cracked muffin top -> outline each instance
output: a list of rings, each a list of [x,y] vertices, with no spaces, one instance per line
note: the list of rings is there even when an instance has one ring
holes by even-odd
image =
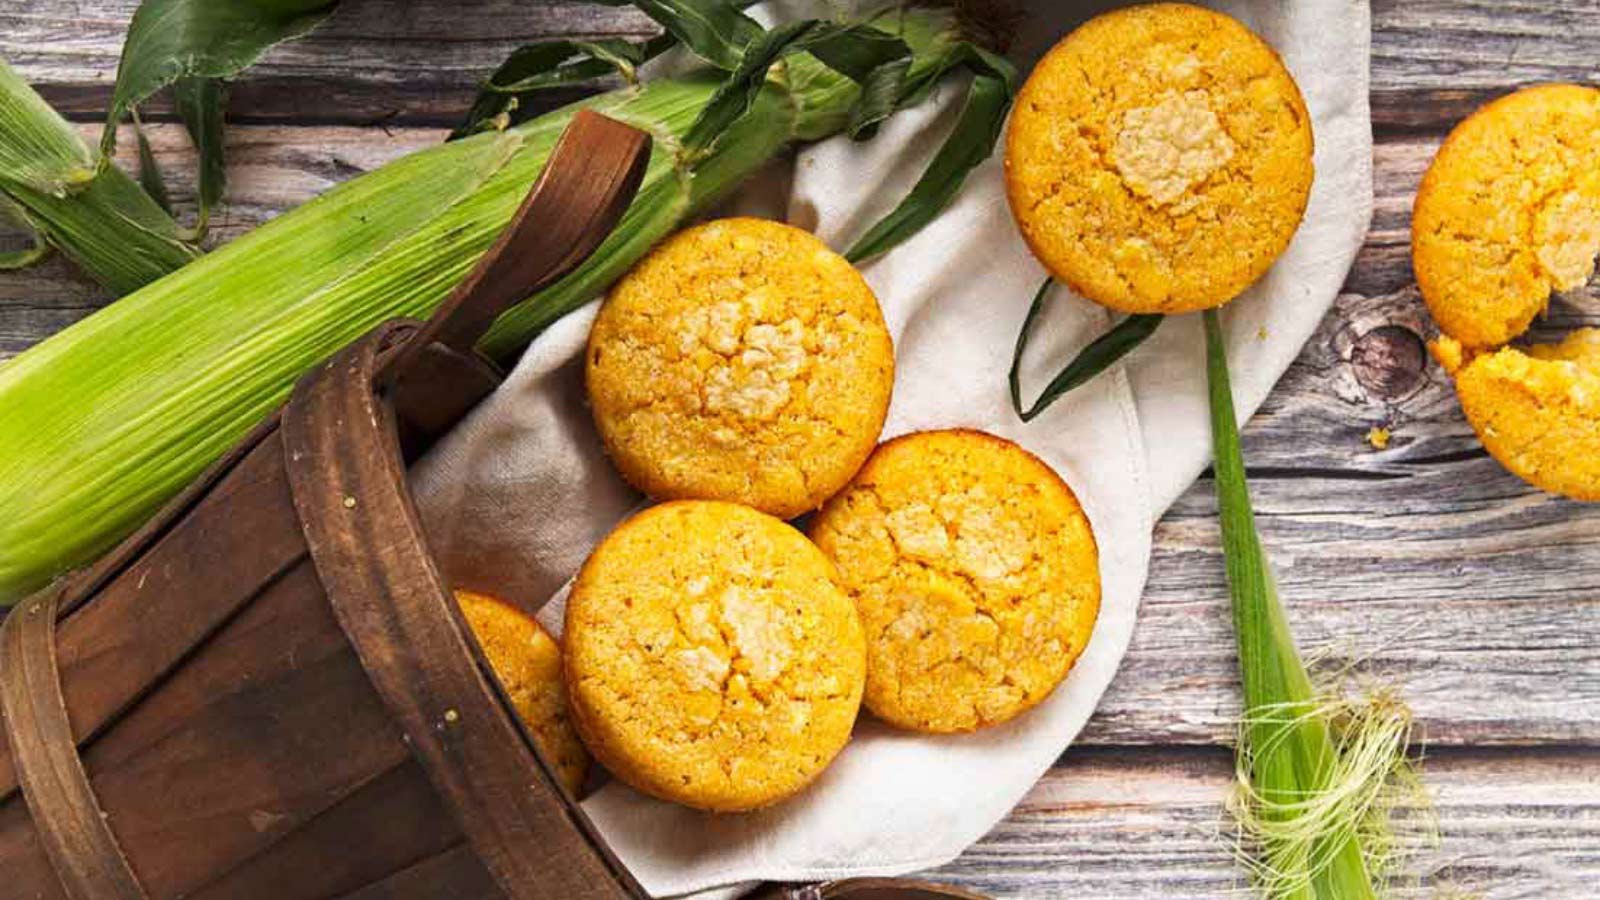
[[[1485,105],[1453,129],[1423,178],[1413,209],[1412,252],[1419,289],[1442,331],[1468,348],[1483,348],[1501,345],[1520,335],[1547,306],[1552,293],[1582,287],[1591,276],[1600,246],[1600,90],[1556,83],[1521,90]]]
[[[837,567],[842,584],[859,609],[867,641],[867,679],[864,703],[876,716],[898,726],[925,732],[965,732],[1007,721],[1041,702],[1064,679],[1089,640],[1101,604],[1098,553],[1090,525],[1071,489],[1044,463],[1010,441],[975,431],[938,431],[906,435],[879,446],[849,487],[825,506],[812,524],[811,537]]]
[[[712,501],[677,501],[656,506],[629,519],[602,542],[582,568],[569,598],[565,623],[566,666],[574,720],[593,755],[621,780],[651,795],[701,809],[733,812],[761,807],[793,795],[818,776],[848,741],[859,707],[865,671],[863,635],[857,612],[837,584],[834,566],[802,534],[783,522],[744,506]]]
[[[1299,89],[1275,52],[1249,29],[1226,15],[1186,4],[1162,3],[1119,9],[1088,21],[1056,45],[1038,64],[1020,92],[1009,127],[1005,155],[1006,184],[1012,213],[1033,253],[1055,277],[1080,294],[1110,308],[1132,313],[1179,313],[1220,306],[1259,279],[1286,248],[1305,212],[1313,179],[1313,127]]]
[[[591,331],[586,361],[588,391],[600,436],[625,479],[656,499],[702,499],[740,502],[785,519],[815,508],[847,482],[874,447],[887,412],[893,377],[893,347],[875,296],[856,269],[811,234],[781,223],[749,217],[714,221],[677,234],[640,262],[609,294]]]

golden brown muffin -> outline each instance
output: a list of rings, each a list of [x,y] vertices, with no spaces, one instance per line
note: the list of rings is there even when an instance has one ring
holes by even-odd
[[[1413,260],[1420,291],[1443,332],[1470,349],[1498,346],[1521,334],[1546,307],[1552,292],[1581,287],[1593,273],[1596,254],[1600,254],[1600,90],[1558,83],[1525,89],[1491,102],[1454,128],[1425,174],[1415,202],[1412,227]]]
[[[507,603],[487,596],[457,589],[455,597],[463,615],[515,709],[562,784],[575,794],[583,784],[590,758],[577,737],[568,714],[568,701],[563,679],[560,647],[535,619]]]
[[[926,732],[961,732],[1005,722],[1039,703],[1064,679],[1090,638],[1100,604],[1098,553],[1090,525],[1071,489],[1045,464],[1010,441],[972,430],[915,433],[882,444],[848,488],[825,506],[811,527],[812,540],[836,563],[845,588],[858,606],[868,638],[867,708],[891,724]]]
[[[847,742],[859,708],[865,668],[864,640],[857,612],[836,584],[834,566],[796,530],[781,521],[744,506],[714,501],[679,501],[656,506],[629,519],[602,542],[578,575],[566,609],[566,665],[578,730],[593,753],[616,777],[653,796],[702,809],[737,812],[767,805],[795,794],[820,774]]]
[[[681,232],[646,257],[611,291],[591,331],[587,357],[587,386],[600,436],[623,476],[637,488],[657,499],[716,499],[743,503],[785,519],[812,509],[845,484],[873,448],[885,419],[893,380],[893,348],[876,299],[858,271],[806,231],[768,220],[740,218],[717,221]]]
[[[1220,13],[1187,4],[1159,3],[1118,9],[1090,20],[1057,44],[1038,64],[1020,92],[1009,127],[1005,155],[1006,184],[1012,213],[1033,253],[1055,277],[1082,295],[1111,308],[1132,313],[1179,313],[1220,306],[1260,278],[1284,251],[1304,215],[1313,179],[1312,124],[1298,87],[1272,48],[1239,22]]]
[[[1559,344],[1532,346],[1525,351],[1510,347],[1475,354],[1447,335],[1431,345],[1435,356],[1454,379],[1463,410],[1489,453],[1510,471],[1539,488],[1579,500],[1600,502],[1600,327],[1577,330]]]

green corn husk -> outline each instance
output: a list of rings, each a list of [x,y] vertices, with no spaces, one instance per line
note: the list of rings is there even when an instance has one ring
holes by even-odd
[[[1046,385],[1032,405],[1025,405],[1022,399],[1020,372],[1023,357],[1031,338],[1032,332],[1054,282],[1053,278],[1046,278],[1034,296],[1018,334],[1008,375],[1009,394],[1013,410],[1024,423],[1030,422],[1064,395],[1089,382],[1135,349],[1152,335],[1165,319],[1162,314],[1136,314],[1127,316],[1115,326],[1085,347]]]
[[[1391,810],[1426,803],[1409,751],[1413,727],[1410,712],[1393,691],[1379,688],[1358,699],[1316,689],[1297,650],[1271,568],[1255,524],[1232,397],[1223,336],[1216,310],[1204,312],[1210,409],[1215,455],[1215,480],[1245,706],[1237,756],[1237,790],[1230,805],[1240,829],[1240,859],[1264,895],[1277,900],[1364,900],[1380,896],[1402,850],[1395,838]]]
[[[130,295],[29,350],[0,369],[0,602],[14,602],[58,573],[91,560],[129,533],[285,399],[298,375],[387,318],[428,316],[506,225],[574,111],[585,106],[652,132],[657,142],[643,186],[616,231],[583,267],[498,320],[482,347],[501,358],[515,351],[551,322],[596,296],[684,218],[705,207],[792,143],[843,132],[860,91],[855,83],[802,54],[761,85],[750,109],[689,166],[681,157],[681,140],[722,83],[721,73],[660,80],[603,94],[500,132],[485,133],[416,153],[344,184]],[[896,14],[892,28],[913,49],[912,76],[934,69],[957,37],[949,17],[927,9]]]
[[[204,236],[212,209],[220,199],[224,184],[222,134],[225,80],[236,76],[274,44],[308,33],[334,11],[336,0],[143,0],[130,22],[100,146],[101,154],[109,156],[116,142],[118,124],[156,91],[170,84],[175,106],[199,153],[197,220],[192,233]]]
[[[176,222],[132,179],[113,166],[104,166],[74,130],[5,62],[0,59],[0,215],[34,231],[40,247],[57,247],[99,282],[119,293],[132,291],[194,259],[198,251],[180,238]]]

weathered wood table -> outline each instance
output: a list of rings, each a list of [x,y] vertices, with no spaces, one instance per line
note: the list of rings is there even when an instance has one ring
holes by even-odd
[[[1414,859],[1405,895],[1568,898],[1600,896],[1600,505],[1585,506],[1544,495],[1506,474],[1478,447],[1445,378],[1421,348],[1430,328],[1408,262],[1408,212],[1420,175],[1447,128],[1478,104],[1517,85],[1548,80],[1600,81],[1600,0],[1529,2],[1490,0],[1375,0],[1372,72],[1378,203],[1371,233],[1337,305],[1245,435],[1260,517],[1301,644],[1403,684],[1424,732],[1441,838]],[[1243,886],[1230,854],[1222,805],[1231,774],[1231,722],[1238,709],[1234,658],[1211,487],[1201,482],[1157,528],[1155,560],[1133,648],[1088,730],[1008,819],[939,875],[1003,897],[1215,897]],[[312,38],[278,49],[233,90],[230,197],[215,231],[223,241],[343,180],[440,138],[469,102],[475,81],[517,44],[540,37],[647,33],[650,23],[634,13],[572,2],[351,0]],[[0,53],[91,134],[98,129],[133,0],[8,0],[0,5]],[[57,260],[26,272],[0,274],[0,360],[106,303],[104,295]],[[152,138],[180,201],[192,196],[192,158],[176,125],[157,125]],[[1585,303],[1553,309],[1545,331],[1600,322],[1600,288],[1591,283]],[[1365,440],[1374,425],[1394,433],[1381,452]]]

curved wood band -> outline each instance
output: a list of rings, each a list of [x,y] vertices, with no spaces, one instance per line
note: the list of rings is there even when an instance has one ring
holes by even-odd
[[[376,688],[407,739],[413,753],[498,887],[512,900],[559,897],[574,900],[615,900],[632,896],[631,880],[610,855],[581,812],[567,799],[479,667],[447,588],[428,551],[399,458],[392,410],[373,390],[381,349],[398,335],[392,327],[378,331],[344,351],[302,383],[283,413],[282,428],[293,498],[312,558],[336,616]]]
[[[435,341],[467,354],[495,314],[576,268],[615,226],[641,183],[650,150],[649,135],[587,110],[574,116],[508,228],[429,321],[419,328],[394,324],[378,329],[302,380],[282,415],[282,434],[294,504],[312,559],[336,617],[418,761],[495,883],[512,900],[558,897],[574,900],[613,900],[644,895],[560,784],[489,678],[428,549],[406,481],[393,406],[379,396],[377,385],[402,386]]]
[[[99,805],[79,757],[61,687],[55,644],[55,622],[63,588],[53,587],[23,602],[10,613],[0,631],[0,706],[16,774],[39,839],[65,891],[71,900],[146,900],[147,895],[118,844]]]

